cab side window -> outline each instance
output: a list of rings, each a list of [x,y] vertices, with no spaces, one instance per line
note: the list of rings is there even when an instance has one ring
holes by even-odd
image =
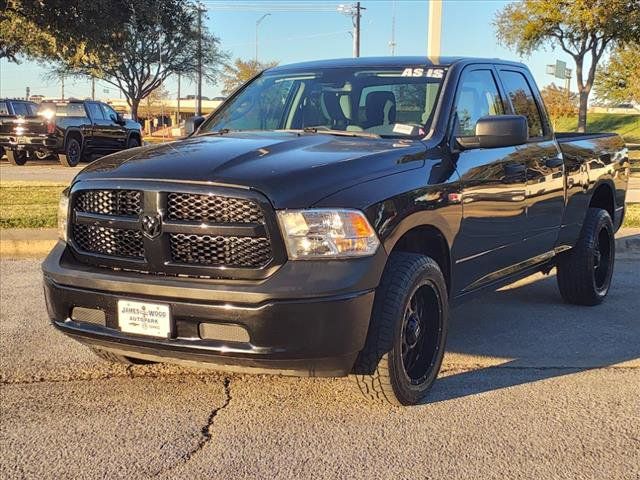
[[[457,120],[456,131],[456,136],[474,136],[477,121],[483,116],[504,115],[505,111],[493,74],[491,70],[475,70],[464,73],[460,83],[457,96],[455,112]]]
[[[98,104],[96,103],[87,103],[87,105],[91,118],[93,121],[100,120],[104,120],[104,118],[102,110]]]
[[[515,114],[526,116],[528,124],[529,138],[544,137],[544,132],[540,112],[538,108],[531,88],[525,76],[521,72],[506,70],[502,70],[500,74],[506,91],[509,96]]]

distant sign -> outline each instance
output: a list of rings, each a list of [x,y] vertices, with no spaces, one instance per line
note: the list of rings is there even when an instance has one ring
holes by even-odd
[[[555,71],[554,73],[556,78],[565,79],[566,77],[566,62],[558,60],[557,59],[555,66]]]

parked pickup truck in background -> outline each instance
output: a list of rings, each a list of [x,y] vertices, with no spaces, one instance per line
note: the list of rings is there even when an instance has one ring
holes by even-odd
[[[532,273],[556,268],[560,293],[569,304],[598,305],[610,289],[614,260],[614,233],[623,221],[629,162],[623,141],[617,134],[554,134],[534,80],[525,65],[493,59],[440,58],[437,64],[422,56],[322,61],[276,67],[261,74],[235,93],[211,117],[194,119],[195,132],[186,140],[110,155],[85,168],[66,191],[60,203],[60,240],[42,266],[49,315],[56,327],[111,361],[209,362],[221,369],[276,372],[317,376],[352,375],[366,397],[407,406],[421,401],[438,374],[445,349],[449,306]]]
[[[106,154],[141,145],[141,128],[138,123],[125,119],[108,105],[95,101],[67,100],[69,101],[45,102],[41,103],[36,113],[30,111],[27,115],[18,117],[12,121],[0,123],[0,144],[6,151],[9,161],[15,165],[24,165],[32,154],[41,159],[55,154],[63,166],[75,167],[85,156],[92,154]]]
[[[15,99],[0,99],[0,126],[5,123],[10,123],[11,125],[18,116],[30,116],[36,114],[38,106],[36,103],[25,100]],[[0,145],[0,158],[4,156],[5,153],[4,146]]]

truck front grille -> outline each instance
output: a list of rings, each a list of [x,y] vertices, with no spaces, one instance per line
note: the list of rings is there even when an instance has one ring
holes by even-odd
[[[142,210],[142,192],[135,190],[90,190],[79,193],[76,199],[74,207],[76,211],[108,215],[127,216],[138,216]]]
[[[272,258],[270,241],[266,238],[238,237],[229,237],[202,235],[170,234],[170,244],[172,259],[176,262],[188,264],[193,264],[256,268],[264,267]]]
[[[251,200],[213,195],[206,195],[187,193],[169,193],[167,206],[168,218],[174,220],[187,220],[214,223],[264,223],[264,215],[259,206]]]
[[[70,241],[80,260],[106,267],[166,275],[192,276],[210,278],[260,278],[266,267],[283,260],[282,253],[275,256],[270,231],[275,226],[275,213],[258,194],[227,188],[214,189],[212,194],[199,187],[185,187],[185,191],[174,191],[126,189],[79,189],[72,194]],[[161,222],[160,231],[150,231],[148,216]]]
[[[103,255],[139,259],[144,258],[144,250],[142,234],[140,231],[120,229],[90,225],[84,225],[74,224],[72,228],[74,240],[80,249],[87,252]]]

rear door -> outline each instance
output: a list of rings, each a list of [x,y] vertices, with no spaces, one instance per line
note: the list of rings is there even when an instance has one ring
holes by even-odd
[[[127,131],[124,125],[122,125],[117,122],[118,114],[114,109],[103,103],[99,103],[103,111],[107,126],[108,138],[108,143],[110,151],[117,151],[126,148],[127,135]]]
[[[553,136],[539,93],[533,80],[526,69],[509,66],[499,66],[499,73],[509,104],[509,108],[514,114],[527,116],[529,131],[529,142],[520,149],[520,154],[526,165],[526,199],[527,221],[523,246],[529,259],[550,254],[556,243],[564,211],[564,164],[561,152]]]
[[[457,154],[456,168],[461,178],[462,186],[463,217],[459,238],[453,248],[457,271],[455,278],[455,290],[463,293],[491,283],[512,273],[517,264],[523,261],[522,243],[526,226],[526,167],[520,146],[499,148],[462,150]],[[475,126],[478,119],[485,116],[507,114],[507,106],[496,79],[497,72],[489,65],[466,67],[458,83],[453,118],[454,137],[475,136]]]

